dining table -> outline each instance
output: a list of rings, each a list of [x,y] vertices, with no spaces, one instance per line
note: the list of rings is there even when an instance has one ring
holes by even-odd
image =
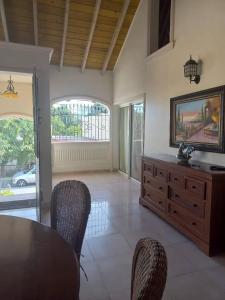
[[[0,215],[0,300],[74,300],[79,299],[80,271],[78,260],[71,246],[55,231],[49,227],[34,221],[18,217]]]

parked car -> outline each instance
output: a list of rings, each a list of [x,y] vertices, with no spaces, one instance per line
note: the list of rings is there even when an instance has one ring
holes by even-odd
[[[24,171],[21,175],[21,171],[20,173],[16,173],[12,178],[12,182],[14,186],[15,185],[21,187],[25,186],[29,184],[35,184],[36,182],[36,167],[34,166],[33,168],[27,171]]]

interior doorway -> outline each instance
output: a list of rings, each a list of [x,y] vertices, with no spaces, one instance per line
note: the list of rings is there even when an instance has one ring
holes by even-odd
[[[120,125],[119,148],[119,169],[130,177],[139,181],[141,180],[141,155],[143,154],[144,140],[144,112],[145,108],[144,104],[144,100],[140,100],[123,107],[120,107]]]
[[[36,136],[37,132],[37,128],[35,102],[35,89],[33,79],[33,74],[29,73],[20,73],[16,72],[0,71],[0,214],[13,215],[38,220],[38,214],[39,208],[37,195],[39,178],[39,167],[37,161],[37,140]]]

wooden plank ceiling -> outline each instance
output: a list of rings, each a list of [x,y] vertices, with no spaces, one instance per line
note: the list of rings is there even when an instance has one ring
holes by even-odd
[[[101,0],[99,11],[97,8],[97,19],[94,21],[93,17],[96,12],[97,0],[15,0],[4,0],[3,4],[10,43],[11,42],[35,45],[35,34],[34,23],[35,14],[33,14],[33,2],[37,2],[37,41],[39,46],[44,46],[54,48],[54,51],[51,63],[56,65],[60,65],[60,57],[64,66],[73,66],[80,67],[85,66],[90,69],[98,69],[103,70],[105,61],[109,57],[106,69],[113,70],[117,59],[136,11],[139,4],[140,0]],[[0,40],[5,40],[4,30],[2,22],[0,22]],[[68,24],[65,28],[66,8],[66,1],[69,8],[68,19]],[[64,32],[65,46],[63,52],[63,33]],[[84,64],[85,49],[88,54]],[[91,27],[94,30],[92,36],[90,36]],[[90,45],[89,49],[86,49],[89,40]],[[122,24],[118,29],[118,23]],[[123,13],[125,9],[125,14],[123,19]],[[119,36],[115,35],[117,30]],[[112,42],[114,38],[115,43]]]

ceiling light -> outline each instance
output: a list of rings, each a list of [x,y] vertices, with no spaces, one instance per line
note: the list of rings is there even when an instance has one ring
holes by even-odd
[[[15,89],[13,82],[12,78],[11,80],[11,76],[10,74],[10,79],[8,80],[8,84],[6,90],[2,92],[1,93],[0,95],[3,95],[5,97],[14,98],[18,97],[18,93]]]

